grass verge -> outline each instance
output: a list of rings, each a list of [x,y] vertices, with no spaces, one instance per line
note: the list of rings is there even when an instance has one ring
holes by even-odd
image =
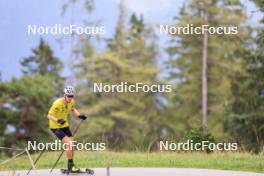
[[[254,155],[247,153],[217,153],[209,154],[194,152],[196,153],[187,153],[165,152],[146,153],[134,152],[112,152],[108,151],[98,152],[79,151],[75,153],[75,162],[78,167],[104,167],[108,164],[112,167],[151,167],[192,168],[200,168],[217,169],[230,170],[245,171],[264,172],[264,158],[263,154],[259,155]],[[26,155],[20,157],[3,165],[0,166],[0,170],[23,169],[28,169],[30,166],[30,162]],[[37,168],[51,168],[53,164],[56,160],[60,152],[46,152],[37,164]],[[67,162],[66,158],[64,154],[57,166],[57,168],[65,168]],[[37,153],[32,155],[33,160],[37,157]],[[1,157],[0,162],[5,159]]]

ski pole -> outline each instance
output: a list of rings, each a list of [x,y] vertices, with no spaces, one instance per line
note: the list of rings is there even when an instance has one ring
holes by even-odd
[[[39,154],[34,162],[34,166],[36,164],[41,157],[45,151],[46,150],[42,150]],[[33,166],[30,166],[32,167],[28,170],[27,174],[28,176],[33,168]]]
[[[34,162],[34,166],[36,164],[44,152],[46,150],[42,150],[40,154],[38,156]],[[30,166],[32,167],[28,170],[27,175],[29,175],[29,174],[33,168],[33,166]]]
[[[65,150],[63,150],[60,154],[58,158],[51,169],[50,172],[51,173],[56,166],[58,162],[62,156]],[[81,121],[76,128],[73,133],[73,136],[75,136],[76,132],[77,132],[81,125],[84,120],[81,120]]]
[[[34,166],[36,164],[41,157],[45,151],[46,150],[42,150],[40,154],[38,156],[34,162]],[[78,125],[75,130],[74,133],[76,133],[76,132],[80,126],[80,124],[81,124],[83,120],[78,124]],[[28,176],[33,168],[32,165],[31,167],[28,171],[27,174]]]

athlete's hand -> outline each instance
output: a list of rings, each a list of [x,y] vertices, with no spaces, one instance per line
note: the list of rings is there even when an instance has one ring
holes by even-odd
[[[78,118],[84,120],[86,120],[87,117],[84,115],[79,115]]]
[[[62,119],[60,119],[56,122],[61,125],[65,124],[66,121]]]

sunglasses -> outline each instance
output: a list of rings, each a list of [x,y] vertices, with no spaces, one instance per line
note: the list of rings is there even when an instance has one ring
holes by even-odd
[[[75,96],[73,95],[65,95],[69,98],[73,98]]]

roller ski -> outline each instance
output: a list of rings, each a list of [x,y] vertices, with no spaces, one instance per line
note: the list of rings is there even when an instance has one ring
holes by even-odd
[[[61,173],[64,174],[68,175],[77,174],[82,174],[93,175],[94,173],[95,172],[91,169],[86,168],[85,170],[84,170],[77,168],[72,169],[74,170],[62,169],[61,168]]]
[[[86,168],[85,170],[82,170],[74,165],[74,163],[70,162],[68,164],[68,169],[61,169],[61,172],[64,174],[68,174],[66,175],[73,174],[84,174],[93,175],[94,173],[94,171],[90,169]]]

